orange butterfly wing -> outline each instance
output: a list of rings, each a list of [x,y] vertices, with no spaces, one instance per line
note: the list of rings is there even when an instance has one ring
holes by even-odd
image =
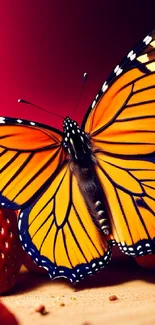
[[[96,159],[96,171],[108,204],[109,221],[111,226],[111,239],[114,239],[125,253],[138,256],[155,252],[155,32],[150,33],[139,46],[129,53],[124,61],[114,69],[114,71],[97,95],[84,121],[83,125],[86,132],[90,133],[90,136],[93,152]]]
[[[138,256],[150,253],[155,253],[155,167],[154,162],[145,160],[120,158],[110,157],[98,152],[96,156],[98,161],[98,164],[96,170],[98,177],[102,185],[103,190],[106,196],[109,208],[109,215],[111,227],[112,239],[115,239],[124,252],[129,254]]]
[[[45,185],[60,165],[65,162],[66,156],[61,146],[62,136],[57,130],[43,126],[43,125],[32,122],[19,120],[8,118],[1,118],[0,121],[0,189],[1,197],[0,201],[2,206],[18,209],[38,194],[41,188],[45,186]]]

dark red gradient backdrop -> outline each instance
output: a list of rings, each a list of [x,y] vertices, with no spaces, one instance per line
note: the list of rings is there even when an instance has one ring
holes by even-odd
[[[82,79],[82,74],[86,71],[88,74],[88,79],[85,87],[85,91],[75,116],[75,117],[80,122],[89,105],[99,88],[113,68],[120,60],[147,32],[155,27],[155,1],[132,1],[77,0],[9,0],[2,0],[0,3],[0,115],[10,116],[14,116],[48,123],[56,127],[61,127],[62,121],[58,118],[22,104],[17,104],[17,99],[22,97],[39,105],[47,109],[65,115],[69,115],[73,110],[77,102],[81,87]]]

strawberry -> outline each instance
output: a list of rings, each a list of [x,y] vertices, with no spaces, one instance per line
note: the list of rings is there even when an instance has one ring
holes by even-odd
[[[42,267],[40,267],[34,263],[34,262],[28,254],[26,252],[23,263],[26,268],[30,271],[37,273],[43,274],[47,274],[47,271]]]
[[[139,257],[135,257],[136,262],[140,265],[138,266],[140,266],[147,269],[154,270],[155,270],[155,254],[150,254],[152,255],[148,255]]]
[[[25,254],[23,250],[19,239],[18,232],[16,212],[11,210],[5,209],[0,209],[0,292],[1,294],[8,291],[13,287],[16,282],[20,267],[21,267],[24,257]]]
[[[7,308],[1,301],[0,303],[0,324],[3,325],[18,325],[18,322],[15,317]]]

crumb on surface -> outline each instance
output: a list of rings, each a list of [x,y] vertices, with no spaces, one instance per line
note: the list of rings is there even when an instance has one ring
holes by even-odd
[[[110,296],[109,297],[109,301],[114,301],[118,300],[118,297],[116,295],[112,295]]]
[[[45,305],[41,304],[37,304],[34,309],[34,311],[40,313],[41,315],[45,315],[49,312],[46,311]]]
[[[74,297],[69,298],[72,300],[76,300],[76,298]]]

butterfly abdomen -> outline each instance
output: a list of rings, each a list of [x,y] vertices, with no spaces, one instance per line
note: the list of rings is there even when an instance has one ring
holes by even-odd
[[[95,172],[93,168],[93,164],[91,161],[88,167],[83,167],[78,164],[72,163],[70,165],[71,170],[75,176],[77,180],[79,188],[82,194],[90,214],[91,215],[93,220],[99,229],[106,235],[108,235],[110,231],[110,227],[108,217],[107,208],[105,202],[105,198],[102,191],[99,183],[96,176]]]

